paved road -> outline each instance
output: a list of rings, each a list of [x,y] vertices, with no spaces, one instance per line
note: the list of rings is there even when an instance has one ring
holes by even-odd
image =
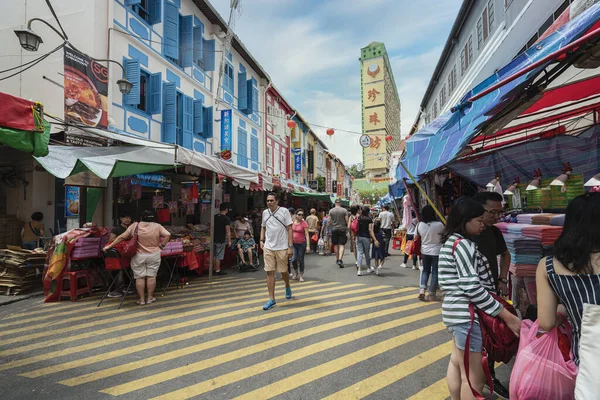
[[[444,399],[448,397],[444,376],[451,348],[449,335],[441,324],[440,304],[416,301],[419,271],[399,268],[400,256],[389,258],[383,276],[370,275],[357,277],[351,254],[345,258],[347,268],[337,268],[332,257],[307,256],[306,283],[293,282],[294,299],[286,300],[283,294],[283,284],[278,280],[278,306],[266,313],[261,307],[267,298],[263,272],[231,274],[208,283],[206,279],[193,280],[184,290],[171,290],[151,306],[135,306],[132,295],[121,310],[116,310],[116,299],[110,299],[97,309],[98,296],[73,303],[42,304],[39,298],[0,307],[0,385],[3,389],[3,399],[108,399],[116,396],[126,399],[179,399],[188,398],[211,399],[354,399]],[[499,367],[499,377],[505,381],[509,372]]]

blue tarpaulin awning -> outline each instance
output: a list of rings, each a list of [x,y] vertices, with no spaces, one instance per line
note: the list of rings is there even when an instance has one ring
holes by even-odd
[[[512,107],[521,105],[524,96],[532,96],[524,102],[530,105],[539,99],[539,93],[534,90],[525,94],[527,88],[543,70],[557,60],[549,60],[540,64],[535,68],[472,102],[468,100],[521,71],[543,60],[548,56],[570,44],[585,34],[600,18],[600,4],[597,3],[529,49],[465,95],[460,104],[454,108],[455,112],[448,112],[440,116],[415,134],[406,141],[406,155],[401,161],[415,178],[447,164],[456,158],[472,139],[493,122],[496,130],[502,128],[502,124],[493,120]],[[398,180],[411,178],[399,165],[396,172]]]

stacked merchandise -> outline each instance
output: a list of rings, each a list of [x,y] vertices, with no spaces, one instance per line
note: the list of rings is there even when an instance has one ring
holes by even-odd
[[[90,236],[77,239],[73,247],[71,254],[71,259],[76,260],[88,259],[93,258],[101,258],[101,249],[108,243],[109,235],[103,235],[105,236],[94,237]]]
[[[540,214],[519,214],[517,217],[517,222],[520,224],[531,225],[533,217],[538,215]]]
[[[550,225],[555,226],[564,226],[565,218],[565,214],[560,214],[555,216],[550,219]]]
[[[509,223],[511,224],[507,224],[507,233],[519,236],[522,236],[522,229],[526,227],[531,226],[530,225],[518,223]]]
[[[537,264],[542,257],[542,249],[540,241],[538,239],[528,238],[516,235],[506,234],[504,237],[511,256],[510,272],[517,277],[535,276]]]
[[[162,251],[161,254],[164,256],[179,254],[183,254],[183,242],[181,241],[170,241],[165,247]]]
[[[42,252],[38,253],[26,250],[20,250],[2,249],[0,252],[0,294],[11,295],[21,294],[36,288],[41,288],[41,275],[44,268],[46,253]]]
[[[504,234],[507,234],[508,232],[508,226],[511,224],[504,222],[500,222],[494,225]]]
[[[532,220],[533,225],[551,225],[551,219],[554,217],[558,216],[558,214],[538,214],[533,217]]]
[[[540,240],[543,246],[549,246],[554,244],[563,231],[563,227],[559,226],[533,225],[522,228],[522,234],[527,237],[534,238]]]

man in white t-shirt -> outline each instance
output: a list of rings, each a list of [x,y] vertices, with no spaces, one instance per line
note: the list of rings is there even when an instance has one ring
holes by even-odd
[[[292,299],[292,293],[289,282],[288,263],[288,259],[292,257],[293,253],[293,243],[292,220],[289,212],[286,208],[278,206],[277,195],[271,192],[267,196],[267,209],[264,210],[262,216],[262,225],[260,237],[260,244],[263,249],[264,262],[265,266],[264,268],[267,273],[267,283],[270,299],[263,307],[264,310],[272,309],[276,304],[275,295],[275,275],[276,271],[280,272],[285,283],[286,291],[286,299]]]
[[[392,224],[394,217],[393,213],[389,211],[390,209],[389,205],[384,205],[383,210],[379,215],[379,219],[381,223],[381,228],[383,232],[384,236],[384,254],[386,257],[389,256],[389,245],[392,235]]]

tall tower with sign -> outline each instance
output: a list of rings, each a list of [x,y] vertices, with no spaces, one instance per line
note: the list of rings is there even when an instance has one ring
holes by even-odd
[[[383,43],[373,42],[361,49],[360,63],[361,67],[361,95],[363,136],[360,141],[363,148],[363,164],[366,178],[387,178],[389,174],[391,153],[399,147],[400,141],[400,101],[387,52]]]

